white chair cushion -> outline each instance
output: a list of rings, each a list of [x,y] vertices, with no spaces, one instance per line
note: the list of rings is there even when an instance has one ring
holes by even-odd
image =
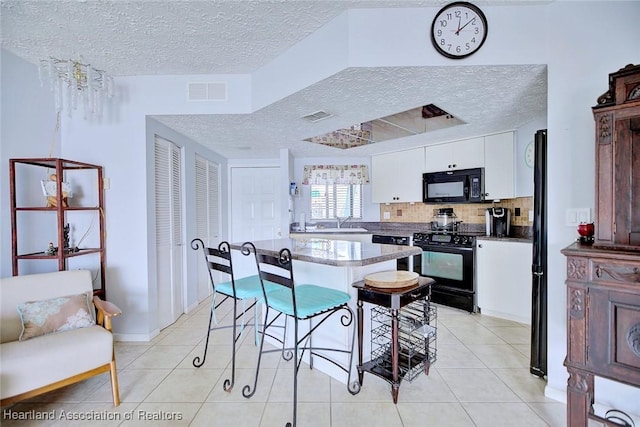
[[[110,332],[99,326],[90,327],[48,334],[28,340],[4,343],[0,345],[0,358],[2,365],[0,373],[0,395],[2,399],[13,396],[56,382],[89,370],[102,366],[111,362],[113,347],[113,338]]]

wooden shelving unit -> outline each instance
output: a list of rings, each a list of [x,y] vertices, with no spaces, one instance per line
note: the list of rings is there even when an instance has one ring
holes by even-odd
[[[100,287],[94,290],[95,294],[105,298],[106,268],[104,200],[103,172],[101,166],[75,161],[58,158],[23,158],[21,159],[10,159],[10,181],[12,256],[12,272],[14,276],[19,275],[20,261],[29,260],[56,260],[59,271],[67,270],[69,258],[85,256],[91,254],[99,254],[99,263]],[[26,226],[21,223],[26,212],[52,212],[56,213],[57,235],[57,252],[49,255],[45,250],[38,252],[21,252],[18,247],[18,235]],[[42,198],[42,206],[18,206],[17,199],[17,192],[26,188],[18,183],[16,169],[17,165],[26,165],[22,167],[44,168],[55,172],[56,178],[56,191],[54,207],[47,207],[44,194]],[[99,245],[95,247],[73,248],[65,248],[65,226],[69,212],[97,212],[99,227]],[[63,201],[63,184],[75,171],[95,171],[97,193],[95,206],[76,206],[70,203],[67,207]]]

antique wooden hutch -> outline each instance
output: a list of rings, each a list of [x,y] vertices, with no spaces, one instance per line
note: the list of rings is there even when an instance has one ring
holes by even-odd
[[[568,426],[588,426],[589,418],[604,422],[604,416],[594,414],[594,376],[605,378],[640,388],[640,65],[629,65],[609,75],[609,88],[593,108],[596,132],[595,240],[592,244],[576,242],[562,251],[567,257],[567,353],[565,364],[569,373],[567,396]]]

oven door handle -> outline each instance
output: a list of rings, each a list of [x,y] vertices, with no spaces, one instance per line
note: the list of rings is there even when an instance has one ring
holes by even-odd
[[[440,249],[445,249],[445,252],[449,252],[456,251],[456,252],[463,251],[472,251],[475,249],[472,247],[465,247],[449,246],[445,246],[435,245],[429,246],[413,245],[419,247],[425,251],[440,252],[444,252],[441,250],[437,250]]]

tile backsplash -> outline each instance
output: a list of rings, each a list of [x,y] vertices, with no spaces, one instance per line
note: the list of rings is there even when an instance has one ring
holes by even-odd
[[[528,212],[533,209],[533,197],[523,197],[513,199],[506,199],[499,202],[493,203],[455,204],[442,204],[442,205],[418,203],[404,203],[380,204],[380,218],[385,218],[385,213],[389,213],[389,218],[385,219],[381,219],[381,222],[405,222],[409,223],[414,222],[423,223],[431,221],[438,208],[453,208],[456,215],[463,223],[470,224],[485,224],[485,210],[490,207],[503,207],[511,209],[511,223],[515,226],[531,226],[532,222],[529,219]],[[516,215],[519,208],[520,216]]]

